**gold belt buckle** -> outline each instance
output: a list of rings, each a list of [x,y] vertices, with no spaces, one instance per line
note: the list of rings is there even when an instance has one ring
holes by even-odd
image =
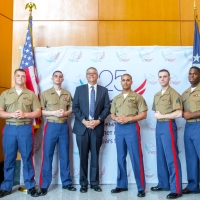
[[[16,122],[16,126],[19,126],[20,124],[20,122]]]

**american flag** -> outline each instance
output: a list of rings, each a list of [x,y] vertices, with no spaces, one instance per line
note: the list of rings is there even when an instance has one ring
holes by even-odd
[[[193,62],[192,66],[195,66],[200,67],[200,39],[199,30],[198,21],[198,17],[196,12],[196,8],[195,6],[194,23],[195,27],[194,32],[194,36],[193,51]]]
[[[32,16],[29,16],[29,20],[26,38],[25,43],[23,49],[23,53],[20,65],[20,68],[25,70],[26,72],[26,87],[30,90],[34,92],[39,99],[39,91],[38,82],[37,73],[35,65],[34,52],[33,46],[32,27]],[[40,121],[38,118],[33,121],[34,128],[39,128]]]

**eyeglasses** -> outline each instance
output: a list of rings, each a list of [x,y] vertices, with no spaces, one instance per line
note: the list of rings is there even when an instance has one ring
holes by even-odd
[[[87,73],[87,75],[96,75],[98,73]]]

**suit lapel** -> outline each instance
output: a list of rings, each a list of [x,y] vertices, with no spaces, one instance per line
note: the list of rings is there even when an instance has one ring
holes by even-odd
[[[88,84],[86,84],[83,90],[83,95],[83,99],[85,99],[85,104],[87,111],[89,117],[89,95],[88,91],[89,93],[88,88]],[[85,95],[87,97],[84,98]]]
[[[102,92],[100,87],[97,85],[97,92],[95,106],[95,111],[96,109],[96,108],[100,99],[101,95],[101,91]]]

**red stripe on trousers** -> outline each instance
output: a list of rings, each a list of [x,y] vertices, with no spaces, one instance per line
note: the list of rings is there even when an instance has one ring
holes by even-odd
[[[139,151],[140,165],[140,175],[141,183],[144,189],[145,189],[144,176],[144,170],[143,161],[142,154],[141,141],[140,132],[140,128],[137,122],[136,123],[136,127],[138,135],[138,145]]]
[[[35,170],[33,157],[34,153],[34,128],[32,125],[32,140],[33,142],[31,156],[32,164],[34,171],[34,178],[35,176]]]
[[[174,134],[172,126],[172,121],[169,121],[169,125],[171,137],[172,139],[171,138],[172,145],[172,149],[174,161],[175,172],[176,184],[176,191],[177,191],[176,193],[180,194],[180,191],[179,178],[178,163],[176,151],[175,144]]]
[[[46,130],[48,126],[48,122],[47,122],[44,128],[44,134],[42,142],[42,163],[40,173],[40,188],[42,185],[42,180],[43,182],[42,177],[42,171],[44,164],[44,143],[46,135]]]

